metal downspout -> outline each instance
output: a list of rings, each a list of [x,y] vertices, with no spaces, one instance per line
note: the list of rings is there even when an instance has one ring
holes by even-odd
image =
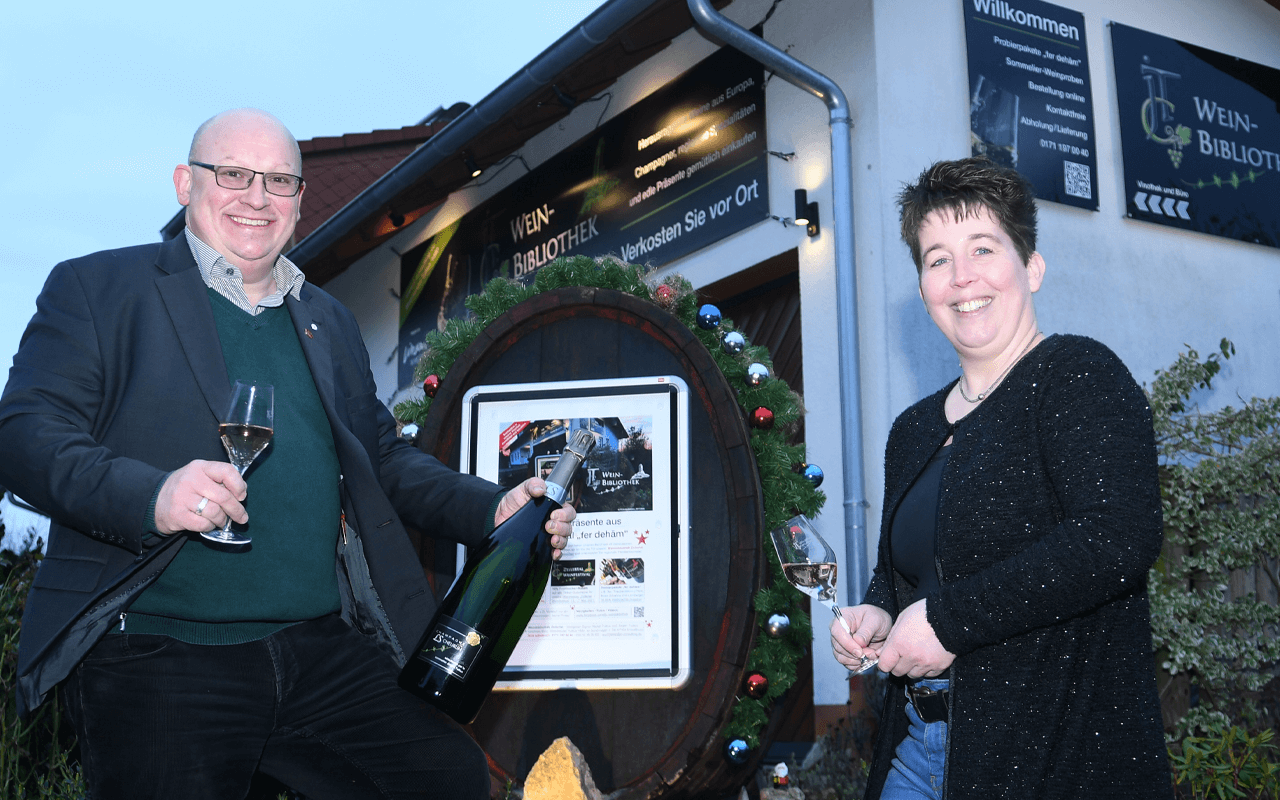
[[[737,49],[787,81],[824,101],[830,113],[833,208],[842,435],[842,461],[847,593],[845,601],[850,605],[861,603],[870,575],[866,545],[866,504],[863,487],[862,438],[858,337],[856,319],[856,282],[854,252],[850,111],[845,95],[833,81],[715,11],[709,0],[686,0],[696,26],[710,38]]]

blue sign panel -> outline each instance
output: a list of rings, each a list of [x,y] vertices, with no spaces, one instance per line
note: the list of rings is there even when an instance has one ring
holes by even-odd
[[[970,118],[972,153],[1015,169],[1033,184],[1038,198],[1097,211],[1096,154],[1087,48],[1082,14],[1037,0],[964,0],[970,91]]]
[[[1253,63],[1113,22],[1111,31],[1113,45],[1128,217],[1280,248],[1280,105],[1280,70]]]

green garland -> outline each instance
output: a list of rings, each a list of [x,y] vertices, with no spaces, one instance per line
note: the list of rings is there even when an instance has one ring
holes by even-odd
[[[761,406],[773,411],[775,423],[769,431],[751,427],[750,438],[761,480],[766,532],[797,514],[816,516],[826,497],[794,468],[804,461],[804,447],[787,445],[786,438],[804,413],[800,399],[775,373],[766,348],[748,344],[738,356],[724,352],[720,339],[735,328],[727,317],[715,329],[705,330],[696,325],[698,304],[691,285],[681,276],[670,276],[662,282],[671,289],[671,301],[664,306],[703,342],[732,387],[738,388],[738,401],[747,414]],[[501,278],[490,281],[482,293],[468,297],[464,303],[474,316],[468,320],[449,319],[444,330],[430,332],[426,338],[427,349],[415,372],[417,381],[433,374],[443,380],[449,369],[480,332],[510,308],[538,294],[558,288],[581,286],[614,289],[656,304],[656,287],[647,282],[645,269],[616,260],[577,256],[558,259],[539,270],[531,287]],[[724,732],[725,739],[741,738],[753,749],[760,745],[759,734],[767,722],[770,704],[795,683],[797,664],[812,641],[811,623],[801,607],[803,595],[786,583],[772,546],[764,546],[772,577],[752,600],[761,629],[746,665],[748,674],[756,671],[768,678],[767,692],[759,699],[740,693]],[[432,399],[426,397],[397,404],[395,414],[399,420],[424,424]],[[788,632],[776,638],[762,630],[772,614],[785,614],[792,620]],[[768,367],[771,377],[754,388],[745,382],[748,366],[755,361]]]

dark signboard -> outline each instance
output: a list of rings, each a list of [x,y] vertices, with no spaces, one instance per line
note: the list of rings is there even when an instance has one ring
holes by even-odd
[[[530,282],[538,269],[561,255],[616,255],[629,262],[658,266],[686,255],[768,217],[763,67],[727,47],[717,52],[538,167],[402,257],[399,385],[409,386],[427,332],[467,313],[463,300],[497,276]]]
[[[1280,248],[1280,94],[1280,71],[1113,22],[1111,26],[1128,217]]]
[[[970,91],[970,118],[972,153],[1014,168],[1033,184],[1038,198],[1097,211],[1098,207],[1092,98],[1083,14],[1037,0],[964,0]]]

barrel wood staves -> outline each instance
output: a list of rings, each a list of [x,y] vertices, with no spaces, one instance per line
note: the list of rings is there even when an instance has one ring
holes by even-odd
[[[763,578],[765,561],[760,548],[763,519],[762,494],[744,416],[729,385],[703,344],[674,316],[655,305],[619,291],[572,286],[543,293],[512,308],[484,330],[452,366],[438,390],[419,439],[419,447],[457,468],[463,394],[478,385],[631,377],[667,374],[680,376],[689,387],[690,516],[690,535],[693,630],[693,678],[680,690],[493,692],[470,730],[488,754],[495,779],[520,785],[539,755],[559,736],[568,736],[583,753],[598,787],[615,800],[716,797],[744,784],[754,772],[764,745],[742,766],[726,760],[722,732],[745,676],[745,664],[758,628],[750,603]],[[448,567],[434,580],[437,594],[448,587]],[[424,542],[424,566],[442,557]]]

